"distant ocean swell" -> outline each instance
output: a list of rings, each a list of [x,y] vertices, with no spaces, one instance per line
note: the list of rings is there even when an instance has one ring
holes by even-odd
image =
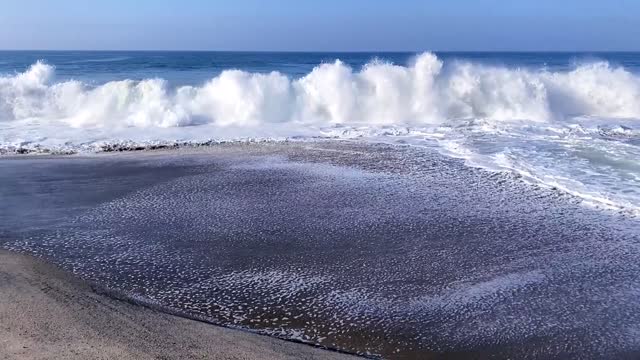
[[[410,66],[400,66],[378,61],[371,62],[358,73],[339,61],[319,65],[304,77],[293,79],[276,72],[266,74],[227,70],[200,86],[169,87],[166,81],[157,79],[115,81],[94,87],[75,81],[55,82],[55,68],[41,61],[33,65],[27,71],[11,76],[0,77],[0,121],[36,119],[41,122],[55,122],[72,127],[172,127],[205,124],[247,126],[287,122],[322,125],[343,124],[390,125],[420,125],[445,123],[463,119],[482,119],[494,122],[516,121],[543,122],[561,121],[578,116],[594,116],[610,118],[640,118],[640,78],[622,68],[613,67],[604,61],[580,65],[567,72],[550,72],[487,66],[460,61],[446,68],[434,54],[419,54]]]

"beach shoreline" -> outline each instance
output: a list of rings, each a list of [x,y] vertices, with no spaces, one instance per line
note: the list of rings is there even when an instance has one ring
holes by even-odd
[[[151,332],[171,357],[203,357],[211,348],[199,342],[217,325],[250,330],[238,339],[219,329],[223,350],[239,341],[246,358],[305,358],[307,343],[351,353],[397,359],[450,358],[598,358],[635,358],[638,349],[633,339],[618,343],[626,330],[619,323],[634,325],[627,315],[637,309],[634,279],[639,225],[634,219],[587,207],[568,194],[528,184],[512,174],[487,172],[423,148],[359,142],[322,141],[310,143],[226,144],[212,147],[72,156],[30,156],[0,160],[0,248],[41,257],[97,287],[84,290],[82,299],[102,299],[100,292],[125,302],[107,310],[124,308],[125,318],[116,321],[134,326],[127,336],[64,320],[77,332],[108,340],[110,349],[138,359],[125,345],[137,336],[140,322],[158,325],[158,317],[144,315],[155,310],[185,318],[179,321],[168,315],[159,318],[169,334]],[[80,320],[97,318],[98,325],[113,321],[92,301],[75,306],[62,302],[66,309],[82,308]],[[43,307],[25,308],[7,301],[6,315],[23,312],[41,316]],[[291,352],[274,351],[277,337],[291,341]],[[185,340],[173,340],[176,326],[189,328]],[[89,350],[80,342],[62,350]],[[147,338],[149,358],[154,356],[155,343]],[[262,339],[259,346],[250,349],[251,339]],[[194,344],[177,348],[171,342]],[[317,349],[322,356],[340,356]],[[24,291],[14,297],[18,300],[30,293]],[[226,351],[221,358],[235,358]],[[255,333],[274,337],[266,340]]]
[[[244,331],[226,328],[164,313],[126,301],[115,299],[65,271],[38,258],[0,249],[0,317],[2,321],[0,343],[0,353],[4,359],[42,359],[49,358],[82,359],[86,358],[101,359],[149,359],[153,358],[180,359],[194,358],[229,359],[346,359],[352,356]]]

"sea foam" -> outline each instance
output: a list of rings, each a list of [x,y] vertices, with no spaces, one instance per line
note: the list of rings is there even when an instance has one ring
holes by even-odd
[[[290,78],[278,72],[252,73],[236,70],[227,70],[198,86],[185,86],[173,88],[163,79],[156,79],[112,81],[98,86],[91,86],[78,81],[56,82],[54,67],[38,61],[26,71],[12,76],[0,77],[0,121],[36,119],[40,122],[56,122],[72,127],[175,127],[206,124],[226,126],[250,127],[273,123],[288,123],[323,125],[343,124],[390,125],[412,125],[439,124],[464,119],[481,119],[497,122],[524,121],[540,123],[558,121],[577,116],[595,116],[611,118],[640,118],[640,78],[624,69],[602,62],[579,65],[569,72],[554,72],[489,66],[460,61],[445,66],[434,54],[425,53],[418,56],[406,67],[374,60],[357,72],[340,61],[322,64],[301,78]]]

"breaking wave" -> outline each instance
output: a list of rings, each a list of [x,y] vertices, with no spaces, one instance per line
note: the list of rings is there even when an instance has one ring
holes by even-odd
[[[39,61],[24,72],[0,77],[0,154],[122,151],[209,145],[228,140],[282,139],[320,137],[354,138],[431,147],[446,155],[465,159],[467,164],[491,170],[513,172],[530,183],[562,190],[597,206],[640,216],[640,96],[640,77],[624,68],[601,62],[581,63],[567,72],[490,66],[460,60],[444,63],[431,53],[422,53],[404,67],[376,59],[357,71],[340,61],[321,64],[303,77],[291,78],[278,72],[252,73],[236,70],[225,71],[198,86],[172,86],[164,79],[113,81],[96,86],[77,81],[56,81],[54,67]]]
[[[357,72],[340,61],[322,64],[305,76],[293,79],[277,72],[267,74],[228,70],[199,86],[170,87],[165,80],[157,79],[113,81],[99,86],[90,86],[78,81],[55,82],[55,67],[39,61],[23,73],[0,77],[0,121],[37,119],[41,122],[57,122],[74,128],[95,127],[176,127],[205,124],[246,127],[275,123],[293,123],[322,125],[345,124],[390,125],[413,125],[437,124],[463,119],[483,119],[498,122],[527,121],[536,123],[558,121],[577,116],[594,116],[610,118],[640,118],[640,78],[624,69],[601,62],[580,65],[568,72],[554,72],[489,66],[459,61],[443,66],[443,62],[429,52],[418,56],[406,67],[374,60]]]

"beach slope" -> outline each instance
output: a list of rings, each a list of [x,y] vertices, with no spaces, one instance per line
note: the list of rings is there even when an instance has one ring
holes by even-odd
[[[49,359],[53,358],[76,359],[185,359],[189,358],[208,359],[341,359],[349,356],[303,345],[181,318],[106,297],[93,291],[89,285],[50,265],[32,257],[0,250],[0,357],[4,359]]]

